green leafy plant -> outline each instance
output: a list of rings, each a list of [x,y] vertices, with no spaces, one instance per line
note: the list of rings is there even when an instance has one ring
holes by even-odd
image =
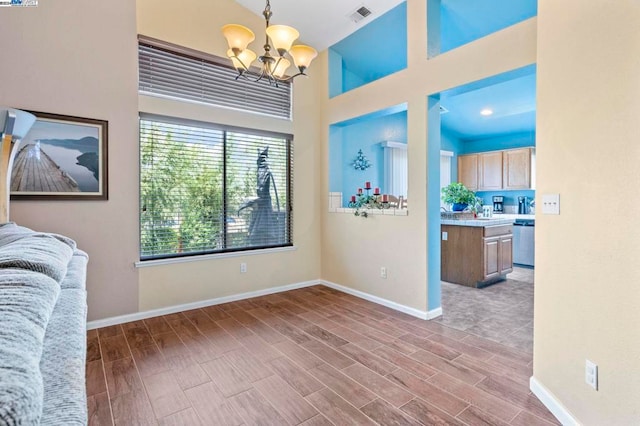
[[[476,198],[475,193],[467,188],[461,183],[452,183],[442,189],[442,199],[445,203],[450,204],[465,204],[475,206],[476,202]]]

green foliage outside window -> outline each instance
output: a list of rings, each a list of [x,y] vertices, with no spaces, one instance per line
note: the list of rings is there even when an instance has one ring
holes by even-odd
[[[246,200],[256,196],[256,147],[272,145],[276,152],[283,152],[282,139],[264,138],[252,140],[246,135],[209,130],[203,135],[195,134],[192,127],[142,121],[141,125],[140,148],[141,152],[140,177],[140,210],[141,258],[216,251],[225,249],[244,248],[247,244],[247,236],[250,211],[238,216],[238,209]],[[277,183],[282,207],[287,205],[286,193],[287,161],[272,161],[272,170]],[[226,183],[223,157],[226,143]]]

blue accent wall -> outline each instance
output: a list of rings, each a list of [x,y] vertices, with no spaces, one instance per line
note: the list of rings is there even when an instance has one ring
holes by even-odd
[[[343,206],[348,205],[351,195],[355,195],[358,188],[363,188],[366,181],[371,182],[372,188],[379,187],[383,193],[388,192],[384,182],[384,153],[380,143],[384,141],[407,142],[407,114],[405,105],[403,110],[398,112],[398,107],[393,108],[330,126],[329,137],[329,191],[343,193]],[[354,169],[352,165],[360,149],[372,165],[369,169],[362,171]]]
[[[530,147],[535,147],[535,132],[524,132],[522,133],[515,133],[489,138],[466,140],[462,143],[460,154],[468,154],[507,149]]]
[[[427,221],[428,269],[427,283],[428,289],[427,310],[431,311],[441,307],[441,244],[440,239],[441,233],[440,210],[440,156],[441,144],[440,105],[438,96],[432,96],[427,99],[427,119],[428,123],[427,146],[428,167],[427,174],[427,207],[429,220]]]
[[[407,11],[405,1],[388,12],[367,24],[360,29],[329,48],[329,96],[333,97],[401,70],[407,68]]]
[[[518,196],[524,196],[528,197],[531,202],[535,199],[535,190],[505,190],[503,191],[480,191],[476,192],[476,196],[482,198],[484,205],[493,205],[493,196],[504,196],[504,206],[518,206]],[[517,213],[517,210],[514,212]]]
[[[429,33],[428,41],[429,57],[446,52],[537,15],[537,0],[439,0],[440,8],[436,7],[437,0],[428,0],[428,22],[438,24],[428,29]],[[430,16],[438,14],[438,17]]]
[[[458,170],[458,161],[457,163],[458,155],[463,151],[463,142],[447,131],[443,128],[441,132],[441,150],[450,151],[454,153],[451,164],[451,182],[457,182]]]

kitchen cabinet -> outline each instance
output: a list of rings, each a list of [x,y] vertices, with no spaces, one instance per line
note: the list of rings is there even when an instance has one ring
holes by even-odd
[[[478,154],[478,190],[484,191],[503,190],[503,154],[500,150],[494,152],[490,152]]]
[[[506,274],[513,271],[512,255],[513,235],[513,226],[509,225],[470,226],[458,225],[441,225],[442,234],[447,236],[446,240],[441,240],[441,280],[471,287],[479,288],[506,279]]]
[[[499,242],[500,247],[499,248],[500,275],[505,275],[513,271],[513,238],[512,234],[506,234],[508,235],[501,236]]]
[[[503,189],[533,189],[532,170],[533,150],[530,148],[507,150],[503,151]]]
[[[504,190],[535,189],[535,152],[533,148],[514,149],[462,155],[458,155],[458,182],[462,183],[469,189],[473,191],[495,191]]]
[[[478,156],[476,153],[471,155],[462,155],[458,156],[458,181],[470,190],[474,191],[478,191]]]

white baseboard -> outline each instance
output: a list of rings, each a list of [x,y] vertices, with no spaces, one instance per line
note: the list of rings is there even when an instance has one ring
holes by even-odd
[[[217,298],[177,305],[113,317],[87,322],[87,328],[88,330],[140,320],[195,309],[257,297],[311,286],[321,284],[321,280],[315,280],[276,287]]]
[[[425,319],[430,320],[436,318],[443,315],[443,312],[442,307],[441,307],[428,311],[427,312],[427,318]]]
[[[576,426],[580,424],[550,391],[536,379],[532,376],[530,379],[530,389],[532,392],[558,420],[563,426]]]
[[[442,315],[442,308],[438,308],[430,311],[424,311],[413,308],[385,299],[328,281],[322,280],[314,280],[260,290],[184,304],[177,305],[97,320],[87,322],[87,330],[126,323],[159,316],[226,303],[307,287],[320,284],[343,292],[390,308],[424,320],[429,320]]]
[[[440,308],[427,312],[410,307],[385,299],[357,290],[324,280],[320,280],[320,283],[326,286],[360,298],[375,303],[382,305],[418,318],[426,320],[435,318],[443,313],[441,308]]]

